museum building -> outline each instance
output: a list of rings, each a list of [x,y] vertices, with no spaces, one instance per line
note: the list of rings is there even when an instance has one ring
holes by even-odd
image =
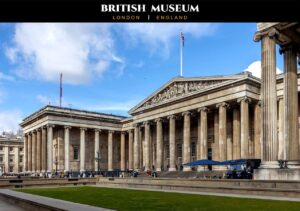
[[[154,168],[158,171],[176,171],[182,163],[186,163],[198,159],[211,159],[219,161],[244,158],[261,158],[261,146],[260,137],[261,127],[260,114],[261,110],[260,101],[260,80],[247,71],[236,75],[186,78],[187,77],[175,77],[129,111],[130,117],[126,117],[66,108],[62,108],[48,105],[24,119],[21,124],[24,132],[25,154],[25,167],[28,172],[78,171],[97,170],[98,165],[96,157],[100,154],[100,168],[108,170],[118,169],[123,170],[129,169],[146,170]],[[277,75],[278,129],[278,139],[283,139],[283,75]],[[279,157],[283,158],[282,150],[283,146],[279,146]],[[183,171],[190,171],[190,167],[184,167]]]

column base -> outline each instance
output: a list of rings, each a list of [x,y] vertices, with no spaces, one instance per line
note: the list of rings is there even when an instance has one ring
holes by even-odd
[[[156,168],[157,173],[158,172],[161,172],[162,171],[161,168]]]
[[[296,160],[292,160],[287,162],[287,167],[290,169],[300,169],[300,161]]]
[[[256,180],[300,180],[300,169],[275,169],[270,168],[268,169],[255,169],[254,171],[254,175],[253,179]]]
[[[170,172],[172,172],[177,171],[175,167],[172,167],[167,170]]]
[[[278,161],[264,161],[262,162],[261,163],[259,169],[277,169],[279,168],[279,164]]]
[[[191,167],[187,166],[184,166],[183,169],[183,171],[191,171]]]

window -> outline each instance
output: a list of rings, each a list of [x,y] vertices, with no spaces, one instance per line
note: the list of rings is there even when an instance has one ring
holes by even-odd
[[[19,162],[23,162],[23,156],[20,156],[19,158]]]
[[[171,157],[170,156],[169,145],[166,145],[165,151],[166,149],[165,153],[166,151],[165,155],[166,153],[166,157],[167,159]]]
[[[192,142],[191,145],[191,155],[192,157],[196,155],[196,146],[195,142]]]
[[[9,156],[9,162],[13,162],[14,161],[14,157],[13,156]]]
[[[19,168],[19,172],[23,172],[23,167],[21,165]]]
[[[12,153],[13,150],[13,147],[9,147],[9,149]]]
[[[177,157],[182,157],[182,144],[177,144]]]
[[[13,172],[13,166],[10,166],[9,168],[9,172]]]
[[[79,159],[79,146],[78,145],[74,145],[73,149],[74,151],[74,158],[72,159],[77,160]]]
[[[22,147],[19,149],[21,153],[22,151],[23,153],[23,147]]]
[[[0,162],[3,162],[3,156],[1,154],[0,158]]]
[[[3,151],[3,146],[0,146],[0,151]]]

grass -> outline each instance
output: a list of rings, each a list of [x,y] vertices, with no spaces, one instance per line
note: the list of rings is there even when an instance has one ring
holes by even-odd
[[[251,210],[256,211],[260,210],[273,211],[277,210],[300,211],[300,203],[298,202],[279,201],[255,199],[237,198],[228,197],[210,196],[199,195],[179,193],[174,193],[134,190],[120,189],[84,186],[82,187],[71,187],[49,188],[22,189],[17,191],[39,195],[59,199],[106,208],[118,210],[174,210],[186,210],[190,211],[203,210],[209,210],[224,211],[228,210],[233,211],[233,210],[246,211]]]

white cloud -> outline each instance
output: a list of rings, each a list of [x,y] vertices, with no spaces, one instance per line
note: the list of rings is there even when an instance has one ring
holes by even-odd
[[[19,123],[22,121],[21,112],[17,110],[8,110],[4,111],[1,111],[0,114],[0,131],[15,132],[19,129]]]
[[[42,94],[38,95],[37,94],[36,98],[40,104],[41,103],[43,106],[50,105],[59,106],[59,97],[55,98],[44,95],[40,95]],[[62,97],[62,107],[68,107],[70,104],[69,105],[67,101],[66,101],[64,97]]]
[[[86,83],[96,76],[101,76],[108,68],[112,63],[122,67],[119,69],[123,69],[125,65],[123,59],[115,54],[114,41],[111,35],[110,28],[110,24],[93,24],[49,23],[23,23],[21,24],[16,24],[13,40],[13,45],[6,49],[6,56],[11,62],[16,64],[16,70],[18,75],[27,78],[36,78],[51,81],[57,81],[61,72],[63,72],[64,82],[75,84],[81,84]]]
[[[150,53],[158,51],[168,58],[170,50],[171,39],[178,36],[178,42],[180,42],[180,32],[184,32],[186,44],[188,40],[187,36],[191,35],[198,38],[209,35],[213,34],[217,27],[217,24],[205,23],[138,23],[132,24],[122,24],[125,30],[126,40],[130,40],[134,43],[138,43],[141,42],[143,46],[149,49]]]
[[[140,101],[137,100],[128,100],[130,101],[120,102],[104,102],[97,104],[84,106],[85,109],[95,111],[104,111],[102,112],[109,111],[128,111],[133,107]]]
[[[255,61],[251,63],[244,71],[247,71],[252,73],[252,75],[254,75],[256,77],[261,78],[261,61]],[[276,71],[277,75],[278,74],[282,73],[282,69],[281,71],[277,66]]]

